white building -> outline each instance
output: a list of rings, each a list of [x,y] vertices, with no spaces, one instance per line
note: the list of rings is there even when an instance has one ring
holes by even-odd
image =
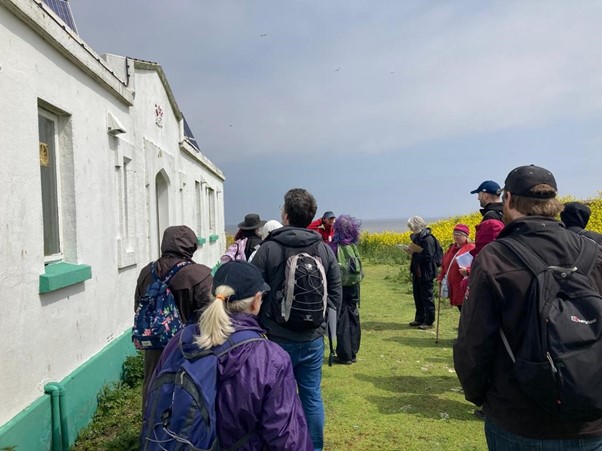
[[[18,450],[59,449],[74,441],[78,430],[88,423],[96,406],[96,395],[104,385],[119,378],[124,357],[133,353],[130,336],[133,314],[133,295],[138,273],[145,264],[158,257],[162,231],[169,225],[186,224],[196,231],[200,245],[194,260],[212,267],[224,250],[223,173],[199,151],[159,64],[111,55],[101,57],[79,38],[70,19],[68,3],[57,0],[32,0],[0,0],[0,151],[3,158],[0,167],[0,307],[0,329],[3,340],[0,374],[0,448],[16,446]]]

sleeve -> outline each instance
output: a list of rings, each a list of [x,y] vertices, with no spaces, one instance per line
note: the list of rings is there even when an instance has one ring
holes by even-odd
[[[452,258],[451,254],[453,253],[452,246],[450,246],[445,253],[442,260],[442,263],[440,271],[436,278],[438,280],[437,281],[441,282],[446,274],[450,265]]]
[[[469,283],[469,294],[462,307],[458,332],[458,337],[453,349],[454,366],[467,400],[479,406],[483,404],[491,382],[491,376],[499,339],[500,318],[498,305],[497,292],[493,279],[484,269],[488,257],[485,253],[481,253],[473,265]]]
[[[288,451],[313,450],[312,444],[302,406],[297,393],[297,387],[290,360],[287,356],[281,365],[274,365],[273,380],[266,392],[263,400],[261,418],[259,425],[258,433],[263,443],[268,445],[266,449]]]
[[[327,258],[325,261],[329,261],[328,267],[325,268],[327,278],[328,298],[329,304],[335,308],[337,312],[341,312],[342,298],[342,286],[341,275],[338,261],[329,245],[323,243],[323,247],[327,254]]]

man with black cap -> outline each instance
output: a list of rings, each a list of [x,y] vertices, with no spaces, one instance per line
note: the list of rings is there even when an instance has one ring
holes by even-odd
[[[500,188],[499,184],[491,180],[486,180],[481,183],[478,188],[470,192],[472,194],[477,194],[479,202],[481,207],[480,211],[483,217],[482,221],[493,219],[502,220],[502,204],[499,193]]]
[[[549,272],[559,269],[583,266],[583,274],[579,276],[594,294],[594,300],[602,290],[602,253],[596,244],[569,231],[556,219],[563,206],[557,199],[557,186],[554,176],[546,169],[532,165],[515,168],[506,178],[502,196],[504,228],[495,240],[481,250],[474,262],[470,278],[470,292],[462,308],[457,342],[454,346],[454,365],[467,400],[482,406],[486,415],[485,433],[489,449],[602,449],[602,417],[596,413],[586,420],[568,419],[559,415],[556,402],[549,411],[536,401],[534,391],[527,390],[516,378],[524,374],[524,368],[514,364],[511,352],[520,356],[525,352],[524,343],[532,343],[533,331],[537,332],[540,328],[528,321],[537,314],[539,298],[531,293],[535,279],[531,260],[543,263]],[[597,325],[572,316],[568,320],[571,328],[592,329]],[[579,263],[586,250],[590,258],[589,265]],[[557,369],[549,353],[550,373]],[[593,369],[599,368],[600,361],[592,361]]]
[[[589,221],[591,214],[591,210],[586,204],[579,202],[568,202],[564,204],[564,210],[559,214],[562,221],[568,230],[596,241],[598,244],[602,244],[602,234],[585,229]]]

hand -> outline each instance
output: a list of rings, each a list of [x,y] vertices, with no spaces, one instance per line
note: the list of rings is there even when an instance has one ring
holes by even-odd
[[[470,273],[469,272],[467,268],[465,267],[459,267],[459,271],[461,275],[466,276]]]

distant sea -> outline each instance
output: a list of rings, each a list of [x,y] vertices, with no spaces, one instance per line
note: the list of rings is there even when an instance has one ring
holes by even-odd
[[[398,232],[405,232],[408,230],[407,225],[407,218],[393,218],[389,219],[370,219],[362,220],[362,231],[365,231],[375,233],[387,231]],[[226,225],[225,230],[227,234],[234,235],[237,231],[237,225]],[[442,218],[424,218],[427,223],[432,223]]]

